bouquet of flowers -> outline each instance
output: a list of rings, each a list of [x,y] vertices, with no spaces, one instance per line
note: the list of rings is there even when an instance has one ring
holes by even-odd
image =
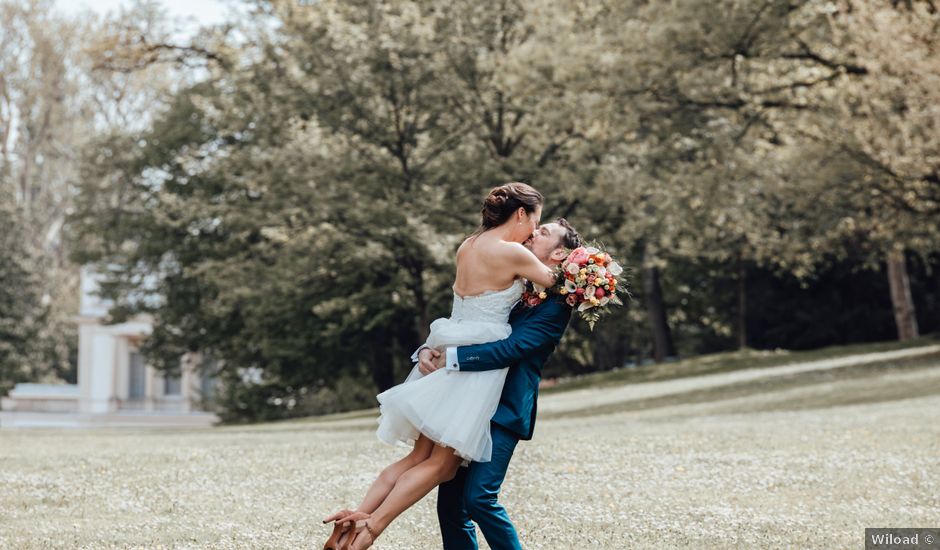
[[[581,317],[588,323],[591,330],[602,315],[607,313],[610,304],[623,305],[617,293],[624,292],[629,296],[629,291],[624,288],[623,282],[617,277],[623,273],[623,268],[607,253],[594,246],[575,248],[559,266],[559,273],[554,286],[547,289],[533,283],[528,284],[522,298],[528,306],[535,306],[547,299],[550,294],[563,295],[568,305],[576,307]]]

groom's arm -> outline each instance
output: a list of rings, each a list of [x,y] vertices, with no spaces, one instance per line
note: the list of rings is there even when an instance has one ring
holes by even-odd
[[[472,372],[501,369],[513,365],[535,352],[545,348],[554,348],[560,340],[570,319],[572,309],[563,302],[552,300],[543,304],[523,323],[513,328],[512,334],[504,340],[483,344],[447,348],[444,369]]]

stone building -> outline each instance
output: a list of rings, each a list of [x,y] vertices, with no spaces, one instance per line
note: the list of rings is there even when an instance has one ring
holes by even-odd
[[[97,278],[91,271],[83,270],[81,277],[81,303],[77,319],[79,335],[77,384],[18,384],[0,404],[0,423],[8,425],[210,425],[218,420],[215,415],[202,410],[203,397],[211,397],[215,385],[213,379],[201,375],[195,367],[195,356],[181,357],[180,377],[168,377],[148,365],[139,350],[141,343],[152,331],[151,319],[144,314],[119,324],[103,324],[111,304],[95,295],[98,288]]]

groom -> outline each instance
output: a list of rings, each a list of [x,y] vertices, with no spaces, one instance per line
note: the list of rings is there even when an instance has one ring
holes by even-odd
[[[572,309],[557,295],[534,307],[516,306],[509,318],[513,333],[504,340],[483,344],[447,348],[445,354],[425,348],[418,351],[419,370],[425,375],[440,368],[464,371],[483,371],[510,367],[497,410],[491,421],[492,457],[491,462],[473,462],[466,468],[460,468],[452,480],[439,486],[437,510],[445,550],[478,550],[474,521],[480,528],[492,550],[521,550],[521,545],[515,529],[506,511],[498,501],[498,494],[515,447],[519,440],[532,439],[536,415],[537,396],[542,367],[557,345],[568,325]],[[580,236],[565,219],[560,218],[554,222],[541,225],[524,245],[548,266],[558,265],[566,258],[568,251],[581,245]]]

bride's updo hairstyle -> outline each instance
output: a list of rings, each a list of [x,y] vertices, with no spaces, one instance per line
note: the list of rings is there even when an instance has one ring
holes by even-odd
[[[528,184],[517,182],[511,182],[493,188],[486,197],[481,211],[482,215],[481,224],[478,233],[501,225],[514,215],[521,206],[528,215],[534,212],[543,202],[543,195]]]

